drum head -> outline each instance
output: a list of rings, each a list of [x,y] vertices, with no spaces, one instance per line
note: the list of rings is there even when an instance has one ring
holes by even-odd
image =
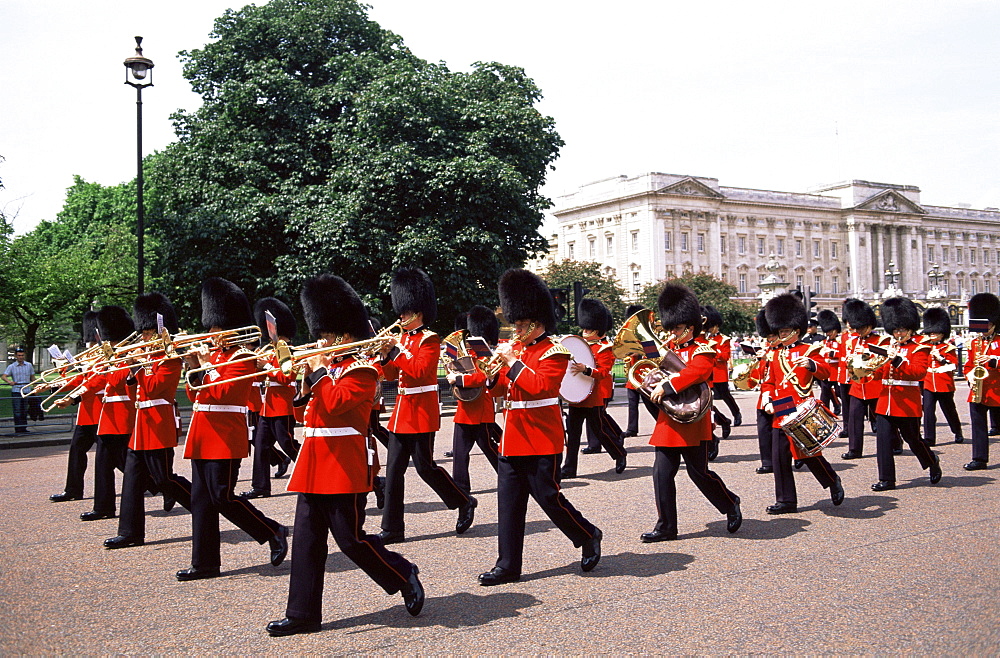
[[[595,382],[593,378],[580,373],[572,373],[568,367],[560,387],[560,397],[568,403],[575,404],[582,402],[590,395],[593,390]],[[568,335],[559,339],[561,344],[572,353],[571,363],[576,362],[581,363],[590,368],[594,368],[596,363],[589,343],[581,337],[574,335]]]

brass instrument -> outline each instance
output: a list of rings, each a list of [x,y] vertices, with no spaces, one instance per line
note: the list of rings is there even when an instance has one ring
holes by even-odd
[[[851,377],[852,381],[859,381],[865,377],[869,377],[877,370],[890,361],[897,355],[894,346],[888,346],[886,355],[875,354],[866,350],[854,350],[848,359],[847,369]],[[862,344],[859,339],[855,346]]]
[[[983,382],[989,377],[989,372],[982,364],[978,364],[969,372],[971,395],[970,402],[981,404],[984,397],[984,387]],[[981,350],[985,347],[986,339],[981,336],[975,336],[968,342],[967,351],[971,356],[974,347],[978,358],[978,356]],[[982,346],[976,344],[982,342]]]
[[[256,378],[280,371],[288,375],[291,371],[291,366],[286,369],[286,365],[291,363],[292,359],[291,349],[284,341],[280,340],[273,345],[268,345],[248,355],[217,364],[211,364],[188,371],[188,375],[212,370],[219,366],[271,358],[273,356],[277,357],[278,366],[270,367],[263,370],[238,376],[215,380],[196,386],[190,386],[191,390],[196,391],[226,383]]]
[[[622,359],[630,355],[641,355],[648,358],[643,343],[655,345],[660,357],[668,351],[667,342],[653,311],[649,309],[643,309],[626,320],[615,336],[612,347],[616,358]]]
[[[320,355],[341,355],[356,352],[363,356],[368,357],[381,349],[388,340],[395,340],[400,334],[393,332],[397,328],[401,330],[401,323],[398,321],[382,329],[371,338],[347,343],[338,343],[327,345],[323,347],[311,347],[318,343],[288,348],[291,352],[290,357],[282,362],[282,371],[287,374],[301,362]]]
[[[501,354],[497,353],[483,364],[481,361],[481,367],[489,379],[497,377],[505,365],[505,360]],[[536,328],[535,323],[531,323],[522,335],[514,335],[508,343],[512,348],[516,345],[523,343],[523,337],[531,334]]]
[[[443,339],[443,343],[456,349],[458,356],[446,358],[447,350],[442,350],[442,360],[447,371],[458,375],[469,374],[479,369],[480,361],[470,354],[464,343],[469,334],[467,330],[461,329],[450,334]],[[470,402],[478,398],[484,391],[483,387],[461,387],[453,384],[452,393],[455,398],[464,402]]]
[[[752,371],[760,361],[760,357],[754,356],[750,362],[742,363],[735,365],[731,372],[731,377],[735,388],[744,391],[750,391],[755,387],[750,384],[750,376]]]

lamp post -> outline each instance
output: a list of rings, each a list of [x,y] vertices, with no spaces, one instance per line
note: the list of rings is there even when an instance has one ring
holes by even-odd
[[[135,55],[125,60],[126,74],[125,84],[135,87],[137,94],[137,135],[136,139],[137,149],[137,249],[138,253],[137,264],[138,275],[137,282],[139,295],[144,292],[144,219],[143,179],[142,158],[142,102],[141,97],[142,89],[153,85],[152,74],[153,62],[143,56],[141,46],[142,36],[135,36],[136,44]]]
[[[940,281],[944,276],[936,264],[930,263],[931,266],[928,272],[928,278],[930,282],[930,287],[926,295],[928,306],[937,306],[942,307],[946,306],[946,301],[947,295],[940,286]]]
[[[894,261],[890,261],[888,266],[884,273],[886,281],[886,287],[882,295],[884,299],[903,295],[902,291],[898,289],[896,284],[900,276],[900,271],[896,267]]]

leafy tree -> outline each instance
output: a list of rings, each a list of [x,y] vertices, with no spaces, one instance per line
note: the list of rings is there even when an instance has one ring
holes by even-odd
[[[572,297],[573,284],[578,281],[589,291],[586,296],[593,299],[598,299],[606,304],[616,321],[624,320],[624,313],[627,306],[626,293],[614,276],[602,272],[598,263],[591,261],[580,261],[564,259],[560,261],[551,263],[540,275],[551,288],[567,288]],[[574,327],[569,321],[560,322],[560,330],[566,332],[576,331]],[[569,303],[576,304],[579,300],[572,299]]]
[[[681,283],[693,291],[702,305],[713,305],[723,317],[723,332],[728,333],[752,333],[755,329],[754,321],[758,308],[754,305],[736,299],[738,292],[736,287],[709,274],[688,272],[679,277],[648,284],[640,291],[639,302],[648,308],[656,310],[658,297],[664,283]]]
[[[273,0],[265,5],[228,11],[216,21],[210,44],[184,54],[185,76],[205,101],[198,111],[174,115],[179,140],[153,164],[151,174],[162,194],[164,217],[152,227],[161,247],[154,259],[157,284],[178,299],[182,315],[194,316],[194,292],[204,276],[224,275],[255,295],[274,294],[295,300],[303,279],[326,270],[345,277],[377,312],[387,313],[390,274],[402,265],[422,266],[436,283],[442,321],[477,303],[496,304],[496,281],[505,268],[519,265],[546,245],[537,231],[549,202],[538,192],[562,142],[551,120],[534,109],[542,94],[522,69],[495,63],[477,63],[469,73],[459,73],[415,57],[397,37],[368,19],[363,7],[353,0]]]

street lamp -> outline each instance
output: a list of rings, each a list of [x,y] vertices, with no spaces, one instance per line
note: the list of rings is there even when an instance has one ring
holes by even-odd
[[[886,283],[886,288],[883,294],[883,298],[886,299],[898,296],[902,296],[902,291],[898,289],[896,285],[901,273],[896,267],[894,261],[891,260],[887,268],[884,272]]]
[[[142,89],[153,85],[152,76],[153,62],[143,56],[141,46],[142,36],[135,36],[136,44],[135,55],[125,60],[126,74],[125,83],[135,88],[137,92],[137,238],[138,260],[137,264],[138,276],[138,293],[142,294],[144,290],[144,211],[143,188],[142,147],[142,104],[141,95]]]

